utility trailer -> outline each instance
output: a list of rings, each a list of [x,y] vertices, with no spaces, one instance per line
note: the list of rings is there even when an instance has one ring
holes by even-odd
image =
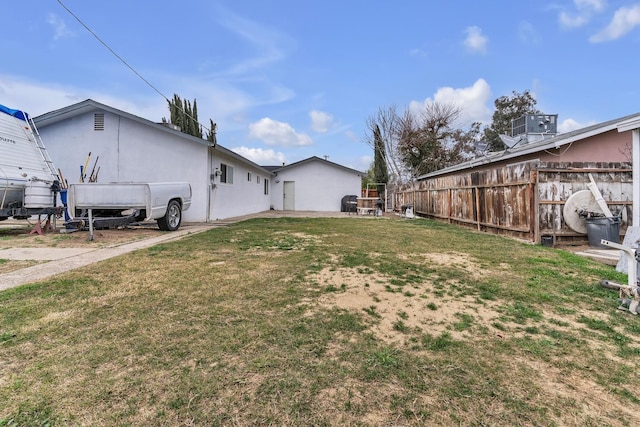
[[[134,222],[156,220],[159,228],[164,231],[175,231],[180,227],[183,212],[191,206],[192,190],[190,184],[186,182],[157,182],[153,183],[121,182],[114,183],[89,183],[71,184],[67,191],[68,210],[73,217],[69,224],[76,224],[76,228],[82,228],[86,220],[90,233],[89,239],[93,241],[93,228],[108,228],[127,225]]]
[[[52,162],[40,138],[36,127],[27,113],[0,105],[0,221],[6,220],[11,217],[18,219],[27,219],[35,215],[62,216],[62,206],[57,207],[57,194],[60,190],[60,179]]]

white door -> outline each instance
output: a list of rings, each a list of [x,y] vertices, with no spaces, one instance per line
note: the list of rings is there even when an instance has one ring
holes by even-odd
[[[284,190],[283,199],[283,209],[292,211],[295,210],[295,181],[285,181],[283,186]]]

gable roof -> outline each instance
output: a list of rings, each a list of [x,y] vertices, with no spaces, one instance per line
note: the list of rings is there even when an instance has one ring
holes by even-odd
[[[626,116],[558,135],[538,141],[528,143],[507,150],[489,153],[481,157],[419,176],[415,179],[420,180],[446,174],[453,172],[485,165],[540,152],[546,150],[558,148],[565,145],[597,135],[614,130],[621,132],[640,128],[640,113],[630,115]]]
[[[207,140],[193,136],[172,128],[126,112],[118,109],[98,102],[88,98],[87,100],[50,112],[38,116],[32,119],[38,127],[43,127],[96,111],[102,111],[114,114],[142,124],[149,127],[162,132],[168,132],[174,137],[185,141],[189,141],[208,146],[212,144]],[[272,172],[244,157],[218,144],[214,144],[214,149],[230,157],[259,169],[260,169],[271,176]]]
[[[341,165],[318,157],[317,156],[313,156],[306,159],[301,160],[287,165],[279,166],[262,166],[266,169],[276,173],[281,171],[302,165],[308,163],[315,162],[319,162],[329,166],[334,167],[353,173],[364,176],[367,173],[350,168]]]

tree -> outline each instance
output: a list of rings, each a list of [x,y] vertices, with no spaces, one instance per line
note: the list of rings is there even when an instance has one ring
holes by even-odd
[[[374,164],[373,169],[375,183],[380,184],[384,184],[388,183],[388,170],[385,158],[386,158],[386,152],[384,142],[381,135],[380,129],[377,125],[374,130]],[[385,185],[377,185],[378,195],[383,195],[385,189]]]
[[[388,182],[402,183],[409,179],[410,175],[408,171],[404,166],[400,158],[398,151],[398,142],[400,119],[395,106],[391,106],[386,108],[379,108],[377,113],[367,119],[367,126],[370,132],[365,138],[365,142],[373,148],[375,155],[376,149],[376,138],[380,141],[384,147],[384,151],[378,150],[377,154],[381,156],[387,167]]]
[[[168,102],[170,117],[169,123],[173,124],[179,127],[182,132],[194,136],[201,138],[203,137],[202,127],[199,123],[197,115],[197,101],[194,99],[192,108],[191,101],[185,100],[184,101],[175,93],[173,100],[169,101]],[[166,118],[162,118],[163,123],[167,122]]]
[[[457,106],[449,103],[432,102],[425,105],[423,110],[418,117],[407,109],[400,120],[398,151],[403,162],[415,177],[448,167],[469,159],[475,155],[475,142],[479,135],[480,124],[475,122],[467,132],[455,127],[461,111]]]
[[[206,140],[212,143],[214,147],[217,143],[217,135],[216,137],[217,129],[217,124],[215,123],[210,119],[210,126],[206,136]]]
[[[361,183],[361,190],[365,190],[370,187],[368,186],[371,184],[375,183],[374,168],[374,163],[372,162],[367,170],[367,175],[362,178]]]
[[[484,136],[488,144],[489,151],[500,151],[506,148],[499,135],[511,134],[512,121],[526,114],[536,114],[540,112],[535,108],[537,101],[529,91],[525,90],[522,94],[512,90],[511,96],[501,96],[494,101],[495,109],[490,126],[484,128]]]

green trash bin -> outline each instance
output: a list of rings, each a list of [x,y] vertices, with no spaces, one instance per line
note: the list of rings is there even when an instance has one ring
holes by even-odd
[[[590,247],[603,248],[609,248],[599,242],[603,239],[616,243],[619,243],[619,235],[620,219],[619,215],[614,217],[591,217],[585,219],[586,223],[588,239]]]

